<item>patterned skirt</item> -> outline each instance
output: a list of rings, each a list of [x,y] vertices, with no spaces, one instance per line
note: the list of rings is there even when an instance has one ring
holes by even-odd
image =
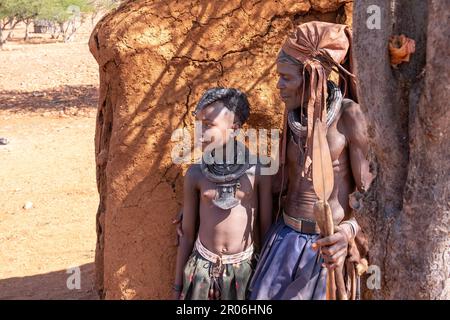
[[[214,255],[202,246],[200,250],[198,239],[196,245],[184,269],[183,287],[181,299],[190,300],[245,300],[247,293],[248,284],[253,271],[252,252],[248,252],[243,255],[242,253],[234,256],[239,256],[243,260],[227,259],[228,256],[222,256],[222,261],[213,259],[208,254]],[[231,261],[233,263],[223,263]]]

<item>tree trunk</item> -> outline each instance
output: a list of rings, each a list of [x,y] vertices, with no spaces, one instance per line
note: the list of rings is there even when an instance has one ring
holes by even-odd
[[[61,23],[60,21],[58,24],[59,28],[59,32],[57,36],[57,40],[61,34],[62,36],[63,42],[65,39],[65,35],[64,22]]]
[[[51,39],[58,39],[59,36],[58,31],[58,25],[56,23],[52,22],[51,25]]]
[[[27,41],[28,41],[29,37],[29,26],[31,22],[32,21],[27,20],[26,22],[25,20],[25,26],[26,24],[25,31],[25,35],[24,40]]]
[[[77,23],[75,17],[73,20],[69,21],[69,25],[67,29],[67,33],[65,42],[67,42],[72,41],[74,36],[77,31],[82,25],[83,22],[79,22],[81,23],[77,26]],[[71,30],[69,33],[69,26]]]
[[[0,24],[0,50],[3,49],[3,42],[4,44],[3,37],[3,26],[4,25]]]
[[[378,177],[364,201],[365,207],[358,214],[363,227],[368,234],[370,246],[370,264],[378,266],[381,272],[381,288],[364,292],[366,298],[391,299],[450,299],[450,281],[449,270],[450,252],[449,221],[450,141],[448,135],[450,114],[448,104],[450,97],[448,87],[450,71],[448,62],[450,33],[447,25],[450,1],[362,0],[355,2],[354,15],[354,53],[360,102],[368,117],[370,141],[373,152],[372,158]],[[394,70],[390,65],[388,50],[389,36],[403,34],[416,41],[416,50],[409,63],[404,63]],[[376,5],[380,10],[380,29],[369,29],[367,23],[375,14],[371,5]]]
[[[6,43],[6,41],[11,40],[13,36],[14,29],[20,21],[21,20],[15,20],[17,21],[10,20],[8,23],[3,26],[3,29],[5,29],[5,26],[9,24],[10,26],[8,34],[3,42],[4,43]]]
[[[96,12],[94,12],[91,16],[91,27],[94,27],[95,21],[96,18],[98,13]]]
[[[68,42],[70,36],[69,31],[69,29],[72,25],[72,21],[69,20],[67,23],[67,25],[65,29],[64,30],[64,26],[62,26],[63,32],[63,40],[65,43]]]

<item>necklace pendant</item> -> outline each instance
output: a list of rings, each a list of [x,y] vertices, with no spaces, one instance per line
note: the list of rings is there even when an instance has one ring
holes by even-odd
[[[237,186],[237,183],[228,183],[226,184],[218,184],[216,189],[217,193],[216,198],[212,200],[213,204],[220,208],[224,210],[228,210],[233,208],[241,203],[241,201],[235,197],[236,190]]]

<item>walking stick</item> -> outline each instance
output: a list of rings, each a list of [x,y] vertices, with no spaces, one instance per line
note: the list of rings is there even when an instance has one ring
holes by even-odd
[[[314,205],[314,214],[322,236],[326,237],[334,234],[334,224],[331,209],[327,201],[329,198],[333,189],[334,183],[334,179],[332,163],[330,152],[326,137],[326,124],[317,119],[315,123],[315,128],[313,137],[312,168],[312,175],[314,191],[319,199]],[[336,279],[334,270],[328,270],[327,274],[326,295],[327,300],[336,300]]]

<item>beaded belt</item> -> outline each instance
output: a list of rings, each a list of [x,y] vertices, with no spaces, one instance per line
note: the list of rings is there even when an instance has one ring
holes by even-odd
[[[203,245],[198,236],[195,244],[195,248],[202,257],[213,263],[230,264],[239,263],[248,259],[252,256],[254,251],[253,244],[244,251],[239,253],[227,255],[227,254],[222,255],[218,255],[210,251],[205,247]]]

